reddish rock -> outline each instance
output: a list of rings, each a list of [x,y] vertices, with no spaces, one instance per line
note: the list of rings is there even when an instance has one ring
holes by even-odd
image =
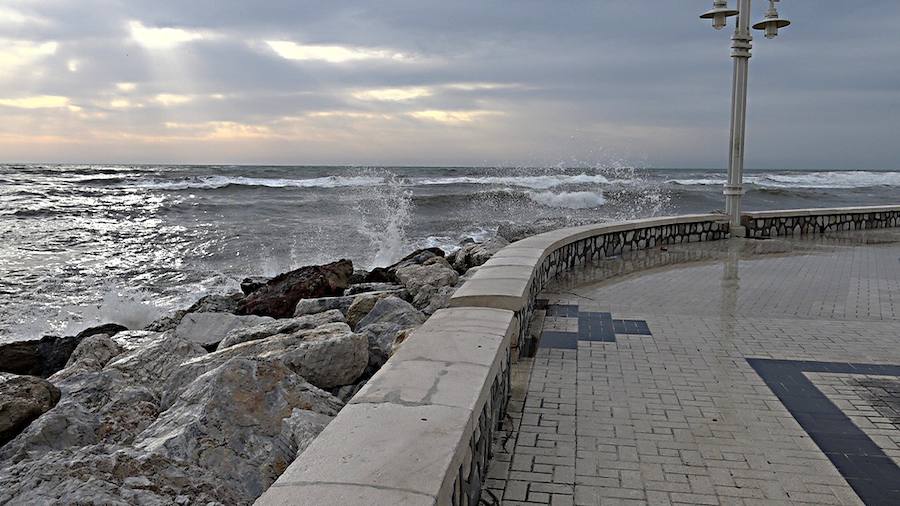
[[[346,259],[320,266],[308,266],[289,272],[281,274],[267,282],[265,286],[253,292],[241,301],[235,314],[244,315],[270,316],[277,318],[286,318],[293,317],[296,305],[301,299],[340,296],[349,284],[349,280],[353,272],[352,262]]]

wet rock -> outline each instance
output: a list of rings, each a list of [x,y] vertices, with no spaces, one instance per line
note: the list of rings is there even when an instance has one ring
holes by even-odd
[[[93,335],[104,334],[109,336],[113,336],[120,332],[126,331],[130,330],[127,327],[113,323],[109,323],[94,327],[83,330],[75,336],[82,339]]]
[[[452,287],[458,282],[459,274],[448,263],[444,258],[437,257],[426,260],[422,265],[408,265],[397,269],[396,274],[401,283],[406,287],[413,299],[413,305],[420,309],[429,309],[429,314],[446,305],[453,291],[444,287]]]
[[[213,294],[202,297],[185,311],[188,313],[232,313],[236,311],[240,302],[245,298],[242,293],[235,292],[230,294]]]
[[[331,323],[309,330],[303,330],[290,334],[281,334],[228,347],[187,361],[177,366],[163,388],[162,407],[167,408],[188,383],[195,378],[233,358],[265,358],[279,361],[317,387],[327,389],[353,383],[364,371],[368,360],[367,342],[364,336],[353,333],[345,323]]]
[[[143,328],[144,331],[157,332],[164,332],[175,329],[183,317],[187,314],[187,310],[177,310],[172,315],[166,316],[152,322]]]
[[[93,334],[81,341],[70,356],[65,368],[55,373],[50,378],[52,382],[57,382],[71,375],[86,371],[99,371],[114,357],[124,352],[122,347],[110,337],[104,334]]]
[[[19,341],[0,345],[0,372],[6,372],[15,374],[47,377],[64,367],[71,354],[83,338],[75,336],[62,337],[50,336],[45,336],[37,340]]]
[[[285,318],[293,316],[298,302],[302,299],[335,296],[341,295],[348,285],[349,279],[353,272],[352,262],[347,259],[325,265],[317,266],[307,266],[275,277],[267,282],[265,286],[249,295],[239,304],[236,313],[242,315],[270,316],[277,318]]]
[[[247,328],[232,330],[218,346],[219,350],[246,342],[267,338],[279,334],[289,334],[304,330],[313,329],[329,323],[345,322],[345,316],[337,309],[290,319],[281,319]]]
[[[267,283],[269,279],[268,277],[254,276],[256,277],[251,277],[245,278],[240,282],[240,287],[244,295],[249,295],[263,287]]]
[[[378,301],[369,313],[358,323],[357,328],[362,329],[369,325],[377,323],[392,323],[402,327],[413,327],[421,325],[426,319],[425,315],[407,302],[397,297],[388,297]]]
[[[396,278],[393,272],[387,268],[381,267],[376,267],[370,272],[366,276],[363,281],[366,283],[396,283]]]
[[[365,283],[366,278],[369,276],[369,272],[365,270],[361,269],[354,269],[353,273],[349,279],[349,283],[351,286],[356,284]]]
[[[309,384],[278,360],[257,360],[245,358],[233,358],[199,377],[183,390],[169,409],[162,413],[157,420],[139,435],[135,442],[135,449],[167,458],[187,462],[207,470],[220,480],[239,484],[245,491],[245,500],[259,496],[296,457],[299,442],[308,442],[321,431],[342,406],[341,402],[329,394]]]
[[[130,351],[146,345],[160,338],[163,334],[160,332],[140,330],[136,330],[134,331],[124,331],[116,334],[111,338],[125,351]]]
[[[392,355],[393,344],[398,333],[403,330],[403,326],[393,323],[376,323],[367,326],[358,332],[366,337],[368,349],[368,363],[366,371],[367,378],[375,373],[388,359]]]
[[[378,301],[390,297],[400,297],[400,291],[384,291],[380,292],[368,292],[361,294],[355,296],[352,303],[349,307],[346,313],[347,322],[351,328],[355,329],[360,321],[372,310]]]
[[[293,313],[293,317],[298,317],[320,313],[331,310],[339,310],[342,314],[346,314],[355,297],[349,296],[340,296],[338,297],[327,297],[307,299],[303,299],[298,302]]]
[[[249,315],[245,316],[238,316],[230,313],[208,312],[186,314],[174,331],[174,335],[199,344],[207,350],[215,350],[218,343],[224,339],[230,332],[253,327],[263,324],[274,322],[273,318]]]
[[[20,433],[32,422],[57,404],[61,395],[59,389],[46,380],[33,376],[22,376],[6,374],[0,374],[0,448]]]
[[[456,286],[449,286],[435,287],[431,285],[426,285],[419,290],[417,295],[413,300],[413,306],[420,308],[425,315],[430,315],[441,309],[448,307],[451,298],[456,290]]]
[[[467,242],[460,245],[460,248],[448,256],[447,260],[455,270],[461,274],[466,272],[469,268],[480,266],[486,262],[498,251],[510,243],[502,237],[495,237],[481,243]]]
[[[357,295],[363,293],[375,292],[396,291],[402,290],[404,286],[394,283],[387,283],[379,282],[377,283],[364,283],[354,284],[345,290],[344,295],[348,296],[353,295]]]

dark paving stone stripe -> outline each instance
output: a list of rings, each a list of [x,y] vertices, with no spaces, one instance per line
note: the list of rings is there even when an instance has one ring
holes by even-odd
[[[547,305],[546,316],[551,317],[571,317],[573,318],[578,317],[578,305],[561,305],[557,304],[555,305]]]
[[[539,344],[539,348],[572,349],[577,349],[578,334],[569,332],[549,331],[543,331]]]
[[[760,359],[749,358],[748,362],[837,469],[863,501],[868,506],[900,505],[900,469],[869,436],[859,428],[805,376],[803,372],[900,376],[900,366],[890,365]]]
[[[652,334],[646,321],[640,320],[613,320],[613,322],[615,333],[620,334],[645,335],[650,336]]]

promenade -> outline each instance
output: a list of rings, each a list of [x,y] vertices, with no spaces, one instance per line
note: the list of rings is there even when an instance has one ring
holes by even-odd
[[[551,282],[539,297],[530,331],[541,336],[534,358],[521,358],[512,368],[512,396],[503,430],[494,439],[494,450],[481,503],[576,505],[639,504],[743,505],[766,504],[900,505],[900,229],[838,232],[812,238],[739,239],[674,245],[633,252],[572,271]]]

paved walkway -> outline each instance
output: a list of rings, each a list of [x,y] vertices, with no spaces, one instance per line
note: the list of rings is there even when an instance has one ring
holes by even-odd
[[[900,231],[873,231],[865,233],[845,233],[812,240],[729,241],[668,247],[667,251],[635,252],[574,273],[545,291],[546,310],[537,313],[533,324],[543,336],[535,358],[522,360],[513,368],[514,395],[506,430],[497,441],[483,499],[486,503],[577,505],[636,504],[841,504],[900,505]]]

